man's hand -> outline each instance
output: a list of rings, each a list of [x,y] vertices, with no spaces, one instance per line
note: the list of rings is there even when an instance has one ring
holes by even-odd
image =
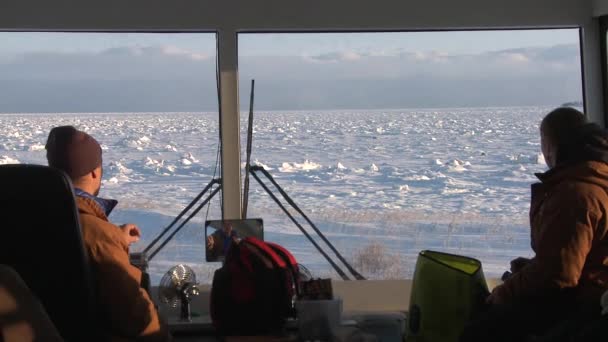
[[[215,242],[214,238],[211,235],[207,237],[207,248],[210,250],[212,250],[214,246]]]
[[[125,224],[120,226],[121,231],[122,231],[126,241],[127,245],[130,245],[139,241],[141,234],[140,230],[136,225],[132,224]]]
[[[486,304],[491,305],[498,305],[505,304],[505,300],[501,294],[503,289],[503,285],[500,285],[495,288],[494,289],[490,295],[486,298]]]
[[[512,273],[516,273],[518,272],[528,264],[530,263],[531,259],[520,257],[518,257],[510,262],[510,266],[511,270]]]

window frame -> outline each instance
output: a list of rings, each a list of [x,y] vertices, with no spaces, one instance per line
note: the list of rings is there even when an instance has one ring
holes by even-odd
[[[603,97],[603,108],[605,127],[608,127],[608,14],[599,18],[600,26],[599,42],[601,59],[602,89],[601,93]]]

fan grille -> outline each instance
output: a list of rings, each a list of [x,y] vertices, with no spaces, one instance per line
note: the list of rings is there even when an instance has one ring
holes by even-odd
[[[183,289],[185,285],[196,283],[196,276],[193,270],[187,265],[180,264],[171,268],[168,272],[164,274],[160,282],[159,289],[159,299],[164,303],[172,307],[176,307],[179,302],[179,294]]]

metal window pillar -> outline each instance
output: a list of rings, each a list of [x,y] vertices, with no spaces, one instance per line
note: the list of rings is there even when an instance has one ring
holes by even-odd
[[[599,124],[605,127],[606,124],[604,114],[603,98],[602,69],[600,35],[600,27],[598,18],[593,18],[582,26],[581,42],[582,50],[582,66],[584,94],[584,98],[586,107],[585,110],[590,120]]]
[[[218,41],[218,55],[220,91],[221,98],[220,105],[220,118],[222,143],[221,156],[223,213],[224,219],[241,219],[241,203],[240,140],[240,120],[238,82],[238,55],[237,36],[235,30],[220,30],[217,37]]]
[[[602,90],[603,100],[603,113],[604,115],[605,125],[608,121],[608,15],[599,18],[600,24],[599,38],[600,44],[601,63],[602,69],[602,82],[603,86]]]

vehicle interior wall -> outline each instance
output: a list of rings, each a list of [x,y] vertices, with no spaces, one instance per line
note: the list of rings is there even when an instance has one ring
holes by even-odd
[[[594,16],[599,16],[608,15],[608,1],[606,0],[594,0],[593,3]]]
[[[138,30],[155,29],[174,30],[230,28],[250,30],[309,29],[413,29],[507,27],[511,26],[534,27],[585,24],[591,17],[592,7],[591,0],[529,0],[497,1],[469,0],[460,1],[438,0],[420,2],[392,0],[375,1],[372,5],[366,0],[348,0],[300,2],[284,2],[279,0],[257,1],[236,0],[219,2],[213,1],[184,0],[177,3],[158,0],[135,0],[126,2],[117,0],[98,2],[76,2],[65,0],[50,2],[35,0],[4,0],[0,14],[0,29],[116,30]]]

